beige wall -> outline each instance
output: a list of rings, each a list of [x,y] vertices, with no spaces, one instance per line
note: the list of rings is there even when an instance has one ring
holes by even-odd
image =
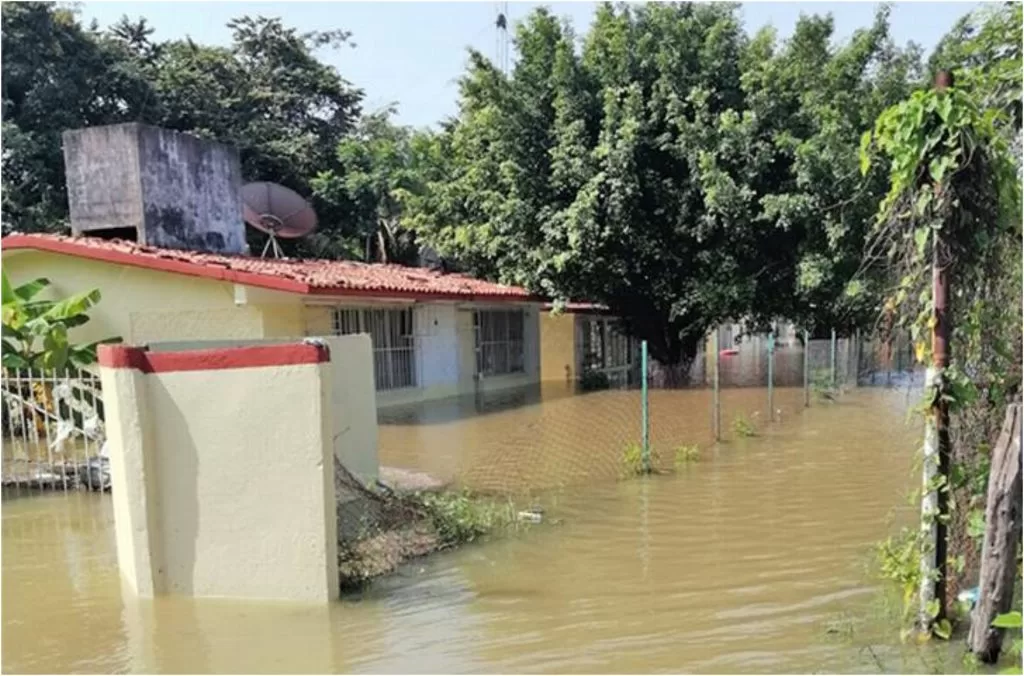
[[[131,367],[100,366],[106,407],[119,567],[130,587],[143,598],[157,594],[325,602],[338,596],[336,501],[334,493],[331,364],[324,362],[185,370],[145,373]],[[291,346],[221,349],[218,354],[237,355],[246,350],[274,350]],[[152,356],[178,356],[190,353],[164,353]]]
[[[541,381],[552,381],[573,382],[576,376],[575,315],[567,313],[556,315],[543,311],[540,318],[541,363]]]
[[[344,336],[319,336],[330,348],[332,414],[334,425],[332,436],[336,459],[351,472],[368,484],[375,481],[379,476],[378,431],[374,390],[371,341],[367,334]],[[181,341],[156,342],[149,345],[151,351],[160,352],[282,344],[288,340],[261,339],[257,340]]]
[[[72,339],[78,342],[88,342],[118,335],[128,344],[141,344],[162,340],[228,339],[297,336],[304,334],[301,298],[295,295],[258,290],[239,300],[236,286],[230,283],[122,265],[118,265],[47,252],[18,250],[3,254],[3,267],[15,285],[43,276],[51,280],[50,298],[58,298],[96,288],[102,293],[102,301],[89,312],[90,322],[72,330]]]
[[[333,444],[336,458],[350,471],[365,482],[371,483],[377,479],[379,471],[378,448],[378,433],[371,343],[367,334],[346,336],[332,336],[324,338],[331,351],[330,369],[334,420]]]

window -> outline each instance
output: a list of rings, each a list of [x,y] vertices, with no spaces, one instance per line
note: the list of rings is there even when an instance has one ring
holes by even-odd
[[[614,320],[603,318],[582,318],[581,325],[582,370],[604,371],[624,368],[632,365],[635,346],[633,341],[616,327]]]
[[[338,335],[365,333],[370,334],[374,355],[374,375],[377,390],[389,390],[416,386],[416,370],[413,309],[402,309],[336,309],[334,316],[334,332]]]
[[[525,372],[524,351],[524,314],[522,310],[476,311],[474,315],[474,324],[476,340],[477,374],[488,376]]]

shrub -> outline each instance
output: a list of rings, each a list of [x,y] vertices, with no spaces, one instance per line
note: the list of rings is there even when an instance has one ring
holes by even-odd
[[[731,427],[734,434],[738,437],[745,438],[756,436],[756,430],[752,422],[742,414],[738,414],[733,420]]]

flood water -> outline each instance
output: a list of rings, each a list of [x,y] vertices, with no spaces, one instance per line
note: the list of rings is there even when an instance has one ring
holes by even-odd
[[[745,672],[878,671],[916,671],[923,667],[901,663],[892,626],[877,627],[873,658],[856,645],[830,637],[826,628],[839,617],[863,617],[878,593],[865,568],[872,545],[909,514],[897,512],[913,482],[911,458],[918,430],[905,424],[905,394],[879,388],[852,390],[833,403],[816,403],[805,411],[800,389],[775,393],[782,422],[768,424],[764,389],[727,389],[722,423],[729,441],[712,445],[707,391],[652,392],[652,438],[656,450],[681,443],[701,443],[701,459],[667,475],[616,481],[620,445],[640,438],[636,392],[604,392],[575,397],[547,390],[495,403],[484,414],[465,403],[400,411],[381,419],[381,461],[461,478],[478,487],[532,489],[546,509],[546,524],[415,562],[361,595],[322,609],[263,603],[196,602],[168,597],[141,603],[122,593],[117,572],[109,496],[85,493],[9,499],[3,503],[3,670],[10,672],[366,672],[374,673],[553,672]],[[759,412],[758,437],[737,439],[728,429],[734,415]]]

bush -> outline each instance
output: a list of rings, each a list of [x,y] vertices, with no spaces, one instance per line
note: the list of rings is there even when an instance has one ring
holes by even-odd
[[[643,455],[643,448],[641,444],[633,441],[624,448],[621,459],[624,477],[637,476],[654,472],[656,467],[660,463],[660,458],[653,447],[650,450],[649,466],[645,466]]]
[[[675,466],[678,468],[687,464],[698,461],[700,457],[699,448],[697,445],[690,444],[692,445],[684,445],[677,447],[674,454]]]
[[[461,492],[425,493],[417,496],[437,532],[442,546],[453,546],[473,541],[497,528],[509,525],[513,520],[511,505],[501,505],[474,495],[467,491]]]
[[[746,438],[756,436],[756,430],[752,422],[742,414],[738,414],[733,420],[731,427],[733,432],[737,437]]]

